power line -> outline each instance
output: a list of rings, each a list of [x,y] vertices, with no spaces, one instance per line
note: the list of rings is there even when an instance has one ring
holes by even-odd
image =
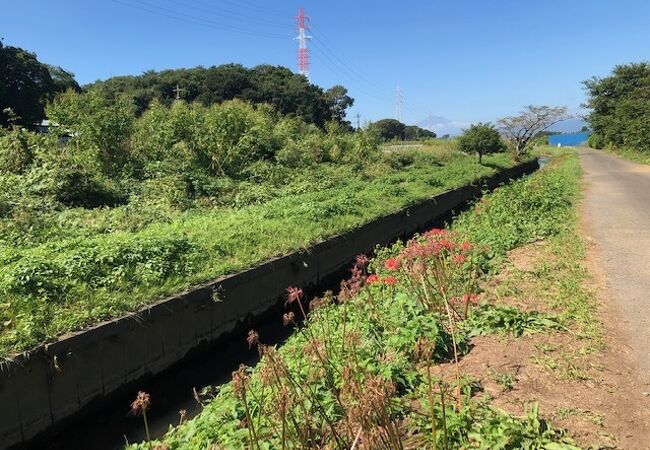
[[[200,11],[204,11],[217,13],[221,16],[226,16],[228,20],[232,20],[257,26],[261,26],[270,27],[276,29],[285,29],[289,22],[288,18],[285,22],[283,22],[266,20],[253,17],[249,14],[218,6],[198,0],[189,0],[185,1],[171,0],[167,0],[168,2],[177,4],[186,8],[194,8]]]
[[[256,31],[225,25],[214,21],[186,14],[167,8],[162,7],[138,0],[113,0],[113,2],[161,16],[198,25],[223,31],[227,31],[254,36],[287,40],[287,35]]]

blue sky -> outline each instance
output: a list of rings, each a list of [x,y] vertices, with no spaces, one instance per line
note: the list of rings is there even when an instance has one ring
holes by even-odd
[[[650,59],[650,2],[643,0],[526,1],[475,0],[386,2],[365,0],[332,1],[194,0],[110,0],[4,1],[0,18],[0,35],[6,45],[15,45],[38,53],[39,59],[74,72],[81,83],[123,74],[136,74],[151,69],[217,65],[234,61],[249,66],[267,62],[295,69],[296,47],[293,17],[302,5],[311,17],[313,39],[311,43],[312,81],[322,86],[344,84],[356,100],[350,114],[360,113],[363,121],[395,116],[393,94],[398,83],[404,94],[403,121],[414,124],[431,115],[444,117],[460,125],[477,121],[490,121],[516,112],[525,104],[565,105],[577,112],[584,97],[580,82],[592,76],[605,76],[614,65]]]

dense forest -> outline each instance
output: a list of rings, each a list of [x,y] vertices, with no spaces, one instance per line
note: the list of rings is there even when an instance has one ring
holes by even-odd
[[[168,107],[177,97],[189,103],[197,102],[204,106],[221,103],[227,100],[237,99],[254,104],[267,104],[272,106],[275,112],[284,116],[295,117],[324,129],[327,122],[334,121],[350,126],[345,120],[345,112],[354,102],[344,86],[336,85],[326,90],[309,82],[305,77],[281,66],[261,65],[249,69],[237,64],[228,64],[219,66],[146,72],[140,75],[114,77],[80,87],[73,74],[61,68],[40,62],[34,53],[16,47],[6,46],[0,42],[0,65],[3,69],[0,74],[0,126],[6,127],[13,124],[33,129],[36,123],[45,118],[45,106],[59,94],[69,89],[76,91],[92,91],[105,98],[109,104],[118,103],[126,99],[133,104],[133,111],[136,116],[142,115],[154,100]]]
[[[177,96],[190,103],[195,102],[207,106],[236,98],[247,102],[269,104],[279,113],[286,116],[294,116],[323,128],[326,122],[333,120],[343,122],[345,118],[345,110],[353,104],[353,99],[347,95],[347,89],[338,85],[326,90],[309,82],[304,76],[296,74],[284,67],[265,65],[256,66],[250,69],[238,64],[227,64],[218,66],[168,70],[158,72],[148,71],[141,75],[115,77],[86,86],[85,89],[100,89],[110,100],[125,94],[134,101],[136,115],[142,114],[154,99],[165,105],[171,104]]]
[[[635,63],[626,65],[619,65],[614,68],[611,75],[603,78],[593,78],[584,82],[588,97],[586,105],[591,111],[589,121],[594,133],[590,139],[590,146],[597,148],[611,146],[625,148],[642,152],[650,152],[650,63]]]

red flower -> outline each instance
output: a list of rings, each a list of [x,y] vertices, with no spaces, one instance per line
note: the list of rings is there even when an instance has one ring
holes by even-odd
[[[359,268],[363,268],[367,266],[369,262],[369,258],[364,254],[361,254],[356,256],[355,261],[355,266]]]
[[[441,239],[439,242],[440,246],[448,250],[450,250],[454,249],[455,245],[453,242],[446,239]]]
[[[394,277],[392,276],[388,276],[384,278],[383,277],[382,283],[388,285],[392,285],[396,284],[398,280]]]
[[[447,230],[443,229],[435,228],[433,228],[431,229],[424,234],[427,236],[441,236],[447,234]]]
[[[387,270],[394,270],[399,269],[400,265],[400,263],[397,259],[393,258],[390,258],[386,260],[384,265]]]
[[[464,255],[458,254],[453,256],[453,262],[457,264],[462,264],[464,263],[466,259]]]
[[[297,300],[301,299],[303,295],[303,290],[300,288],[292,286],[291,286],[287,288],[287,301],[288,303],[292,303]]]
[[[467,251],[472,249],[473,247],[473,245],[469,242],[465,241],[460,244],[460,249],[463,251]]]
[[[372,274],[368,276],[366,281],[367,281],[368,284],[373,284],[379,282],[380,280],[379,276],[375,274]]]
[[[463,301],[474,304],[477,304],[479,300],[479,295],[477,294],[465,294],[463,297]]]

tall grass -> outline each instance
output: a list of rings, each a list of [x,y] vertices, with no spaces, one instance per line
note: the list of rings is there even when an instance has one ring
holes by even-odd
[[[215,397],[204,403],[200,415],[169,431],[157,445],[171,449],[235,448],[380,449],[425,448],[439,449],[490,448],[577,449],[566,436],[541,419],[536,405],[523,418],[517,418],[492,408],[487,400],[472,399],[472,382],[461,373],[457,358],[470,350],[469,337],[477,333],[504,332],[519,335],[549,326],[541,316],[477,305],[480,300],[478,279],[483,275],[483,261],[490,256],[491,235],[504,236],[485,216],[500,217],[506,205],[513,205],[512,213],[522,215],[513,222],[530,225],[506,229],[520,237],[508,240],[510,246],[536,239],[541,233],[523,231],[541,229],[548,235],[560,233],[570,219],[565,205],[572,207],[579,177],[575,157],[562,158],[531,178],[502,188],[497,194],[486,196],[491,207],[466,213],[456,231],[434,229],[408,242],[380,250],[372,261],[358,256],[350,279],[343,282],[337,297],[329,293],[308,303],[298,288],[290,288],[288,298],[289,309],[282,321],[297,330],[280,349],[264,344],[264,337],[251,330],[247,339],[252,351],[258,350],[263,360],[253,369],[242,366],[234,372],[232,382],[219,388]],[[527,210],[517,209],[521,191],[533,185],[540,193]],[[455,370],[449,375],[433,376],[432,365],[450,361]],[[545,213],[556,219],[553,229],[538,220]],[[467,241],[462,235],[474,234],[476,241]],[[131,448],[147,448],[145,443]]]
[[[391,155],[365,167],[323,165],[310,174],[296,170],[287,174],[295,177],[283,183],[244,184],[233,198],[248,196],[240,203],[220,206],[216,204],[184,210],[133,204],[107,209],[71,209],[35,216],[25,228],[18,222],[4,223],[3,246],[0,250],[0,292],[4,298],[0,311],[0,354],[7,356],[64,333],[135,310],[163,296],[202,282],[251,266],[271,257],[309,246],[327,237],[355,228],[368,221],[445,190],[462,185],[511,165],[508,155],[495,155],[489,158],[490,166],[478,165],[473,158],[460,155],[440,157],[425,153],[407,155]]]

